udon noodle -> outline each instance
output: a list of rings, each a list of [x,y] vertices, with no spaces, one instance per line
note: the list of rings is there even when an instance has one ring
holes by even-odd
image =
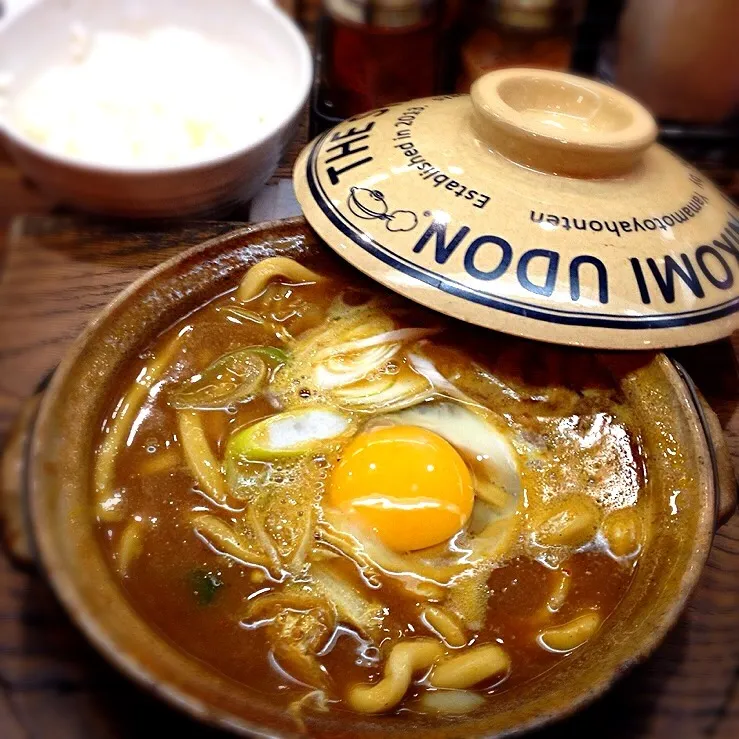
[[[288,708],[300,727],[310,714],[333,705],[357,712],[468,713],[495,702],[496,693],[537,677],[597,637],[628,587],[649,532],[647,481],[638,426],[607,366],[597,356],[551,348],[463,328],[381,292],[316,272],[287,258],[272,258],[249,269],[239,287],[183,319],[126,369],[101,431],[94,472],[95,508],[104,545],[122,584],[139,610],[184,650]]]

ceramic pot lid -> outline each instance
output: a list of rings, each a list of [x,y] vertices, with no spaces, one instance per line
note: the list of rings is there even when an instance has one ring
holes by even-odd
[[[476,82],[470,96],[446,96],[417,100],[353,117],[309,144],[298,159],[294,172],[297,197],[309,222],[332,249],[375,280],[417,302],[467,322],[543,341],[600,348],[656,348],[704,343],[727,335],[739,327],[739,211],[709,180],[654,141],[658,130],[651,115],[631,98],[603,84],[562,73],[528,69],[508,69],[490,73]]]

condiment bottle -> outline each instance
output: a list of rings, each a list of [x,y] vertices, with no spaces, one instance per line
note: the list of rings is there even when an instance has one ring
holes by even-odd
[[[439,0],[324,0],[324,14],[321,43],[321,98],[334,117],[345,118],[367,110],[410,99],[435,94],[439,77],[439,32],[441,13]]]
[[[462,49],[462,72],[458,85],[458,92],[468,92],[472,83],[488,71],[514,66],[536,67],[557,70],[566,70],[569,66],[572,48],[571,34],[573,29],[573,3],[560,0],[487,0],[482,10],[482,23],[472,34]]]

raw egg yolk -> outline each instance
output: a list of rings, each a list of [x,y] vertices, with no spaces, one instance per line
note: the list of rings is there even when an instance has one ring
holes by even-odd
[[[353,512],[373,530],[384,544],[398,552],[412,551],[435,545],[447,540],[463,527],[471,514],[474,498],[471,475],[464,461],[454,447],[439,435],[417,426],[390,426],[376,429],[360,434],[345,448],[340,461],[334,469],[329,485],[329,499],[336,508]]]

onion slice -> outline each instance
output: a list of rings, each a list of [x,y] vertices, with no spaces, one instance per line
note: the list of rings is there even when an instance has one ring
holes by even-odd
[[[479,404],[443,376],[431,361],[426,357],[419,353],[410,351],[405,354],[408,360],[415,370],[422,375],[433,385],[435,389],[450,397],[473,405],[478,406]]]
[[[271,351],[281,351],[270,347],[252,347],[224,355],[212,363],[205,369],[182,384],[170,395],[169,404],[177,410],[213,410],[226,408],[234,404],[250,400],[263,388],[267,374],[267,368],[260,354],[274,360]]]
[[[372,347],[396,343],[400,344],[419,340],[438,333],[439,329],[411,328],[403,328],[377,334],[363,338],[324,348],[317,353],[315,359],[320,362],[329,357],[352,354]]]
[[[359,382],[389,362],[400,348],[400,344],[392,344],[387,346],[378,346],[370,348],[352,359],[343,359],[339,356],[335,355],[315,367],[314,378],[318,387],[327,390]]]
[[[426,378],[407,367],[400,375],[383,375],[373,381],[365,381],[346,387],[338,388],[333,391],[333,397],[339,406],[353,411],[372,412],[390,412],[412,407],[426,400],[434,394],[434,388]]]

